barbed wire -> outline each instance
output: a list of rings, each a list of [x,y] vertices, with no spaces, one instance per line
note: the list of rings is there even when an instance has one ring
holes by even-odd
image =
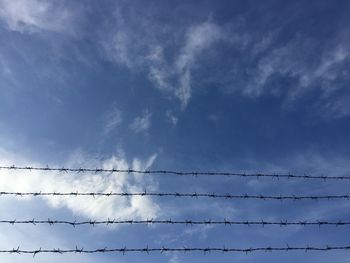
[[[19,247],[7,250],[0,250],[0,253],[19,254],[32,254],[34,258],[34,256],[38,254],[49,253],[59,254],[74,253],[83,253],[87,254],[100,253],[119,253],[123,254],[133,252],[147,253],[148,254],[154,252],[166,253],[167,252],[182,252],[186,253],[191,252],[203,252],[204,254],[212,252],[219,252],[226,253],[239,252],[248,254],[254,252],[262,252],[285,251],[320,251],[343,250],[350,250],[350,246],[326,246],[322,247],[310,246],[290,246],[288,245],[284,247],[271,247],[273,246],[265,247],[237,248],[215,247],[187,247],[175,248],[165,247],[151,248],[147,246],[144,248],[129,248],[125,247],[115,248],[109,248],[107,247],[95,249],[88,249],[80,248],[76,247],[72,249],[63,249],[59,248],[49,249],[44,249],[40,248],[35,250],[24,250]]]
[[[350,200],[350,194],[336,195],[305,195],[301,196],[295,195],[253,195],[245,194],[239,195],[227,194],[205,193],[194,193],[162,192],[146,192],[148,191],[131,193],[129,192],[77,192],[39,192],[0,192],[0,196],[17,196],[22,197],[27,196],[31,196],[35,197],[40,196],[79,196],[102,197],[114,197],[118,196],[122,197],[139,196],[146,196],[169,197],[183,197],[198,198],[205,197],[210,198],[233,199],[243,199],[278,200],[295,200],[293,201],[302,200],[328,200],[343,199]]]
[[[105,225],[128,224],[132,225],[133,224],[161,224],[184,225],[188,226],[199,225],[223,225],[227,226],[236,225],[241,225],[250,226],[255,225],[266,226],[273,225],[282,227],[283,226],[327,226],[345,226],[350,225],[350,222],[346,222],[341,220],[335,221],[327,221],[323,220],[309,221],[301,221],[303,220],[295,221],[282,220],[278,221],[267,221],[263,220],[257,221],[234,221],[225,219],[220,221],[214,220],[171,220],[173,219],[165,220],[157,220],[153,219],[141,220],[118,220],[114,219],[100,220],[102,221],[96,220],[80,221],[52,220],[50,218],[46,220],[38,220],[34,219],[28,220],[0,220],[0,224],[9,224],[13,225],[18,224],[31,224],[35,226],[39,224],[57,225],[58,224],[70,225],[74,227],[78,226],[87,225],[95,226],[96,225]]]
[[[93,173],[125,173],[132,174],[130,173],[147,174],[169,175],[190,176],[217,176],[240,177],[247,177],[264,178],[271,177],[269,178],[304,179],[320,179],[325,181],[328,180],[350,180],[350,176],[332,176],[318,175],[320,176],[306,174],[302,175],[298,175],[289,173],[287,174],[271,173],[247,173],[225,172],[192,171],[184,172],[180,171],[164,170],[147,170],[125,169],[118,169],[88,168],[69,168],[61,167],[63,168],[45,166],[47,167],[18,166],[13,165],[11,166],[0,166],[0,171],[1,169],[8,170],[17,170],[40,171],[48,171],[67,172],[65,173],[71,172],[84,173],[88,172]]]

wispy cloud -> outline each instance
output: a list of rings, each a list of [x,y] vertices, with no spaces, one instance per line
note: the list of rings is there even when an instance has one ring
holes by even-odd
[[[123,13],[123,6],[120,2],[116,7],[111,20],[111,24],[100,29],[100,42],[104,56],[104,58],[117,64],[128,68],[128,69],[133,71],[142,69],[146,60],[145,56],[151,44],[150,30],[146,28],[147,23],[146,18],[141,16],[137,17],[128,17],[128,21],[127,23]],[[139,27],[133,27],[131,21],[135,19],[138,23]]]
[[[180,28],[172,27],[170,32],[157,28],[155,23],[150,18],[145,16],[129,18],[133,23],[126,23],[123,15],[119,9],[116,13],[114,22],[116,27],[111,29],[103,34],[101,43],[106,54],[106,58],[131,70],[144,72],[155,87],[166,94],[170,94],[179,100],[184,109],[187,105],[192,95],[192,77],[191,73],[199,56],[206,50],[210,48],[218,41],[224,39],[225,36],[224,31],[220,26],[208,20],[201,23],[193,24],[189,25],[185,28]],[[158,39],[168,38],[177,31],[179,36],[175,41],[178,48],[174,49],[174,43],[165,43]],[[134,23],[138,25],[138,27],[130,26]],[[163,55],[167,52],[167,56]]]
[[[105,135],[109,134],[111,132],[119,126],[122,122],[122,114],[120,110],[114,107],[113,108],[105,117],[104,134]]]
[[[136,133],[140,133],[142,132],[147,133],[151,125],[151,118],[152,114],[147,110],[145,110],[141,116],[136,117],[130,126],[131,129]]]
[[[271,46],[271,42],[276,33],[267,39],[263,38],[261,42],[245,50],[247,56],[257,62],[247,64],[248,70],[244,70],[245,77],[232,78],[231,81],[243,81],[243,85],[237,90],[246,96],[256,98],[262,95],[271,94],[284,99],[284,105],[289,107],[309,93],[314,92],[320,94],[313,100],[322,115],[328,118],[337,118],[347,116],[349,111],[346,107],[344,101],[348,100],[348,95],[345,95],[346,99],[338,97],[337,92],[346,90],[345,83],[350,80],[347,68],[349,64],[350,51],[347,47],[347,40],[342,39],[337,41],[334,39],[328,40],[323,47],[316,46],[312,39],[307,39],[296,37],[287,42],[283,45]],[[263,45],[263,53],[259,53]],[[293,85],[287,86],[288,83],[293,83]],[[242,73],[241,69],[237,75]]]
[[[222,29],[218,26],[208,21],[198,25],[190,28],[187,33],[186,40],[185,44],[181,50],[179,55],[175,63],[179,77],[179,87],[176,89],[175,94],[180,100],[183,107],[186,107],[191,96],[191,70],[194,64],[197,57],[202,52],[206,49],[210,48],[212,44],[219,40],[223,38],[223,34]]]
[[[335,91],[344,90],[344,83],[349,80],[349,75],[346,69],[349,61],[348,37],[339,38],[335,37],[325,40],[325,44],[321,46],[316,44],[320,40],[307,36],[296,35],[289,39],[281,41],[280,35],[284,32],[283,24],[273,27],[263,34],[255,32],[244,19],[233,20],[227,24],[219,24],[210,18],[204,21],[198,21],[180,25],[168,24],[161,28],[156,20],[158,9],[148,9],[142,14],[135,15],[134,5],[118,3],[115,8],[112,19],[108,20],[107,26],[100,29],[100,41],[105,58],[132,71],[145,74],[153,85],[168,98],[176,99],[180,102],[182,109],[186,108],[193,95],[194,86],[205,86],[206,81],[231,92],[238,92],[249,98],[256,98],[268,94],[276,97],[280,96],[283,106],[292,105],[306,93],[316,91],[321,95],[313,101],[316,105],[318,100],[323,106],[321,112],[330,109],[334,115],[328,114],[326,118],[338,118],[349,115],[345,109],[344,99],[334,98]],[[211,60],[210,64],[203,65],[201,59],[212,52],[219,56]],[[203,74],[204,80],[197,77],[197,73],[202,74],[201,70],[207,66],[211,69],[210,76]],[[226,53],[232,55],[228,60],[223,59]],[[232,60],[233,53],[238,55]]]
[[[172,125],[176,126],[178,122],[178,117],[173,114],[169,109],[166,113],[166,116],[169,122],[173,124]]]
[[[350,114],[350,95],[343,97],[341,97],[333,101],[330,101],[324,104],[322,112],[323,116],[330,119],[338,119],[349,116]]]
[[[4,55],[0,53],[0,76],[3,82],[1,86],[1,89],[4,90],[17,84],[18,80],[17,80],[13,71],[11,65],[8,60]]]
[[[152,47],[148,56],[146,57],[149,61],[149,71],[148,76],[151,81],[155,84],[155,87],[163,91],[170,92],[172,91],[173,87],[172,83],[170,82],[173,74],[174,74],[174,70],[168,63],[165,59],[164,56],[164,49],[162,46],[158,45],[153,47]]]
[[[174,63],[165,60],[163,54],[164,47],[158,46],[154,51],[150,57],[152,62],[149,71],[150,80],[161,90],[172,91],[175,96],[180,100],[183,109],[186,107],[191,97],[192,91],[191,78],[192,80],[191,72],[196,60],[204,50],[208,49],[217,41],[224,38],[223,30],[217,25],[209,21],[205,22],[188,28],[185,38],[185,41],[180,49],[177,53],[174,59]]]
[[[64,7],[63,3],[60,3],[56,1],[25,0],[24,0],[0,0],[0,18],[7,24],[8,28],[14,31],[27,32],[31,32],[39,30],[46,30],[59,32],[68,31],[70,27],[66,27],[71,20],[72,16],[71,11]]]
[[[180,263],[181,261],[179,255],[178,255],[174,254],[176,255],[171,255],[169,261],[169,263]]]
[[[334,69],[342,64],[348,58],[350,53],[341,46],[339,46],[333,49],[325,51],[320,62],[317,66],[312,65],[311,61],[300,54],[301,45],[296,40],[281,48],[273,50],[266,56],[261,59],[258,65],[258,72],[256,84],[257,92],[261,92],[265,84],[272,75],[277,73],[286,76],[290,76],[296,78],[300,84],[291,91],[290,96],[294,97],[302,94],[309,89],[315,87],[314,84],[320,84],[320,86],[325,92],[329,92],[332,87],[335,88],[337,87],[329,84],[340,77],[341,72],[335,72]]]

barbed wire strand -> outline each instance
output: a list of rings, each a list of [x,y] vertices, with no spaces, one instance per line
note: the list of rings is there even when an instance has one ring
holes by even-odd
[[[285,251],[320,251],[343,250],[350,250],[350,246],[326,246],[322,247],[308,246],[290,246],[288,245],[284,247],[271,247],[273,246],[265,247],[237,248],[215,247],[186,247],[174,248],[166,247],[152,248],[147,246],[144,248],[130,248],[126,247],[114,248],[109,248],[107,247],[95,249],[88,249],[80,248],[76,247],[72,249],[63,249],[59,248],[49,249],[44,249],[40,248],[35,250],[24,250],[19,247],[7,250],[0,250],[0,253],[19,254],[32,254],[34,258],[34,256],[38,254],[43,254],[52,253],[56,254],[77,253],[81,254],[82,253],[88,254],[99,253],[119,253],[123,254],[131,252],[149,253],[156,252],[164,253],[167,252],[182,252],[186,253],[191,252],[203,252],[204,254],[212,252],[219,252],[226,253],[239,252],[248,254],[254,252],[262,252]]]
[[[199,225],[223,225],[227,226],[238,225],[252,226],[254,225],[267,226],[271,225],[283,227],[284,226],[328,226],[346,226],[350,225],[350,222],[340,220],[336,221],[327,221],[323,220],[309,221],[290,221],[286,220],[274,221],[257,220],[253,221],[234,221],[225,219],[220,221],[214,220],[171,220],[173,219],[165,220],[157,220],[153,219],[141,220],[122,220],[110,219],[98,221],[98,220],[79,221],[53,220],[49,219],[45,220],[38,220],[34,219],[28,220],[0,220],[0,224],[9,224],[13,225],[18,224],[31,224],[35,226],[41,224],[55,225],[60,224],[70,225],[74,227],[78,226],[87,225],[93,226],[98,225],[104,225],[131,224],[161,224],[184,225],[188,226]]]
[[[269,200],[292,200],[296,201],[301,200],[330,200],[343,199],[350,200],[350,194],[336,195],[301,195],[303,196],[295,195],[253,195],[245,194],[239,195],[227,194],[205,193],[194,193],[162,192],[146,192],[148,191],[131,193],[129,192],[81,192],[75,191],[77,192],[0,192],[0,196],[14,196],[18,197],[31,196],[35,197],[40,196],[79,196],[102,197],[114,197],[121,196],[119,197],[142,196],[171,197],[181,197],[198,198],[205,197],[210,198],[233,199],[246,199]]]
[[[147,170],[125,169],[118,169],[88,168],[69,168],[61,167],[63,168],[45,166],[47,167],[18,166],[13,165],[11,166],[0,166],[0,170],[17,170],[40,171],[52,171],[63,172],[92,173],[125,173],[132,174],[130,173],[147,174],[170,175],[188,176],[192,176],[196,177],[201,176],[217,176],[240,177],[247,177],[264,178],[271,177],[269,178],[305,179],[320,179],[325,181],[328,180],[350,180],[350,176],[336,176],[314,175],[310,175],[306,174],[302,175],[298,175],[289,173],[287,174],[271,173],[247,173],[225,172],[196,171],[192,171],[184,172],[180,171],[164,170]]]

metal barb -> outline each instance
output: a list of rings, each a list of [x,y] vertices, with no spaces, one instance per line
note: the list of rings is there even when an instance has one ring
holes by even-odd
[[[253,225],[260,225],[264,227],[267,225],[272,226],[285,226],[283,227],[292,226],[333,226],[337,227],[344,226],[350,226],[350,221],[341,221],[343,220],[333,221],[318,220],[312,221],[290,221],[286,220],[274,221],[257,220],[247,221],[237,221],[225,219],[223,220],[192,220],[188,219],[182,220],[174,220],[170,219],[162,220],[156,220],[152,218],[144,220],[122,220],[112,219],[108,218],[107,220],[92,220],[82,221],[54,220],[49,218],[46,220],[37,220],[33,219],[29,220],[0,220],[0,224],[9,224],[13,225],[20,224],[27,224],[35,226],[40,225],[47,224],[51,226],[56,225],[70,225],[74,227],[78,226],[87,225],[95,226],[98,225],[102,225],[133,224],[146,224],[144,225],[153,224],[175,224],[188,226],[199,225],[222,225],[229,226],[240,225],[244,225],[249,227]]]
[[[200,248],[196,247],[168,248],[163,246],[159,248],[151,248],[147,246],[144,248],[129,248],[125,247],[119,248],[112,248],[108,249],[107,247],[87,250],[83,248],[79,249],[76,245],[74,249],[62,249],[58,248],[50,249],[44,249],[40,248],[35,250],[24,250],[20,249],[20,247],[7,250],[0,250],[0,254],[5,253],[30,254],[35,255],[43,253],[55,253],[59,254],[74,253],[84,253],[88,254],[97,253],[112,253],[119,252],[124,254],[130,252],[137,252],[150,254],[152,252],[182,252],[186,253],[193,252],[202,252],[205,254],[213,252],[231,253],[235,252],[237,253],[242,252],[247,254],[249,253],[263,251],[267,252],[282,251],[298,251],[303,250],[307,252],[310,251],[321,251],[346,250],[350,250],[350,246],[333,246],[327,245],[324,247],[308,246],[304,247],[287,245],[283,247],[274,247],[270,246],[262,247],[236,248],[226,248],[225,246],[221,248],[217,247],[204,247]]]
[[[35,197],[42,196],[89,196],[94,198],[97,197],[115,197],[119,196],[121,197],[140,196],[142,197],[147,196],[170,197],[176,197],[191,198],[196,197],[196,199],[200,197],[203,198],[235,199],[243,199],[268,200],[281,200],[279,201],[292,200],[297,201],[308,200],[312,201],[319,200],[329,201],[334,200],[349,200],[349,195],[304,195],[300,196],[292,195],[251,195],[247,194],[239,195],[228,194],[212,193],[190,193],[168,192],[148,192],[146,191],[140,192],[79,192],[41,192],[0,192],[0,196],[21,196],[19,197],[27,196],[31,196]]]
[[[91,168],[86,168],[82,167],[78,168],[69,168],[61,167],[63,168],[45,166],[47,167],[20,166],[13,165],[9,166],[1,165],[0,169],[5,170],[12,170],[45,171],[52,171],[69,173],[73,172],[80,173],[125,173],[129,174],[136,173],[140,174],[167,175],[191,176],[195,177],[204,176],[221,176],[240,177],[245,178],[249,177],[258,178],[264,178],[289,179],[315,179],[324,181],[331,180],[350,180],[350,176],[337,176],[315,175],[310,175],[306,173],[302,175],[298,175],[289,173],[284,174],[270,173],[253,173],[225,172],[195,171],[186,171],[188,172],[169,170],[145,170],[123,169],[113,169]]]

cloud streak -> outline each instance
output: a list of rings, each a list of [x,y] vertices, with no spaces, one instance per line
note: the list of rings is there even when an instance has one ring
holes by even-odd
[[[305,44],[313,40],[306,41],[296,37],[283,46],[267,49],[263,55],[254,55],[258,63],[250,65],[248,77],[244,82],[246,85],[238,89],[245,96],[256,98],[266,94],[271,94],[275,96],[284,98],[284,105],[291,106],[312,92],[316,92],[317,96],[313,101],[315,107],[320,108],[319,113],[325,117],[331,119],[335,119],[345,117],[350,113],[350,109],[346,105],[350,97],[344,84],[350,80],[350,77],[347,68],[349,64],[350,52],[344,41],[340,41],[335,45],[331,45],[331,40],[320,52],[319,47],[312,44]],[[292,81],[293,85],[286,87],[285,81]],[[316,49],[321,55],[315,53]]]
[[[151,120],[152,114],[147,110],[145,110],[142,115],[135,118],[130,126],[131,129],[136,133],[147,133],[149,129],[151,126]]]
[[[110,133],[119,126],[120,126],[123,120],[122,118],[122,114],[120,110],[116,108],[114,108],[106,115],[105,119],[104,132],[103,130],[104,135],[106,135]]]
[[[182,107],[186,107],[191,96],[191,70],[194,64],[197,57],[205,50],[209,48],[217,41],[223,38],[223,34],[222,29],[218,26],[210,22],[205,22],[205,23],[192,27],[188,30],[186,38],[186,42],[179,55],[175,62],[176,66],[179,76],[179,88],[175,91],[175,95],[179,98],[182,103]]]
[[[118,11],[115,17],[117,30],[110,30],[111,39],[105,38],[105,51],[114,62],[124,66],[133,71],[143,72],[155,87],[164,94],[176,99],[180,102],[182,110],[186,108],[192,97],[194,86],[206,86],[209,78],[209,83],[240,94],[249,98],[257,98],[267,94],[281,98],[284,106],[291,106],[302,99],[304,95],[314,91],[320,94],[314,101],[314,108],[322,108],[318,112],[327,118],[341,118],[349,115],[349,110],[346,106],[349,96],[340,97],[336,94],[340,89],[344,93],[345,89],[344,85],[349,79],[347,68],[349,61],[348,41],[346,37],[332,36],[322,47],[314,43],[320,40],[309,37],[302,37],[297,34],[286,41],[280,42],[280,37],[284,31],[283,25],[270,29],[263,35],[254,31],[244,20],[235,20],[227,24],[218,24],[209,19],[205,21],[178,26],[168,25],[162,31],[153,19],[157,14],[155,10],[147,15],[129,18],[127,12]],[[211,63],[215,64],[215,68],[201,79],[196,78],[193,73],[201,70],[209,65],[198,64],[202,57],[213,51],[218,57],[212,57]],[[226,54],[237,54],[237,58],[225,60]],[[285,87],[284,82],[293,83],[293,86]],[[132,6],[128,6],[128,11],[132,10]],[[130,22],[126,23],[126,16]]]
[[[159,29],[150,18],[142,17],[132,18],[132,23],[127,24],[119,8],[115,15],[115,24],[117,29],[111,29],[103,34],[101,43],[107,59],[126,67],[133,71],[141,71],[145,73],[156,88],[166,94],[170,94],[179,100],[183,109],[187,106],[192,94],[192,71],[200,55],[206,50],[212,48],[215,43],[225,38],[224,30],[218,25],[208,20],[204,22],[189,25],[185,29],[173,27],[168,31]],[[168,38],[176,32],[182,39],[175,39],[178,49],[174,51],[174,45],[170,43],[164,43],[159,39]],[[138,27],[130,26],[137,23]],[[165,56],[165,53],[172,55]]]
[[[195,64],[197,59],[203,51],[212,47],[215,42],[224,39],[224,35],[222,29],[217,25],[209,21],[188,28],[185,38],[185,42],[174,59],[174,63],[172,64],[164,60],[163,52],[164,48],[159,46],[154,51],[150,57],[153,63],[151,65],[149,69],[149,76],[151,81],[161,90],[171,91],[180,100],[183,110],[187,106],[192,94],[192,79],[191,72]]]
[[[22,32],[34,32],[39,30],[43,30],[59,32],[63,32],[69,30],[70,27],[66,26],[71,23],[72,15],[71,11],[63,6],[63,4],[56,1],[24,0],[0,0],[0,17],[6,24],[10,30]]]

